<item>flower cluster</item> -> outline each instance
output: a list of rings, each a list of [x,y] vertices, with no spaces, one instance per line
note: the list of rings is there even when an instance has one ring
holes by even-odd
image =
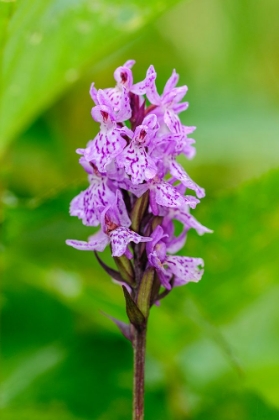
[[[167,82],[161,96],[157,92],[156,83],[156,73],[152,64],[148,69],[144,81],[134,84],[132,70],[135,61],[129,60],[114,72],[116,87],[97,90],[93,83],[89,92],[95,104],[92,110],[92,118],[100,124],[100,130],[96,137],[88,143],[86,148],[76,150],[81,155],[80,163],[88,174],[89,187],[72,200],[70,207],[70,214],[81,219],[85,226],[100,226],[100,230],[86,241],[67,240],[67,244],[79,250],[102,251],[110,243],[112,255],[118,263],[124,283],[137,288],[145,271],[152,269],[157,280],[157,292],[152,291],[154,303],[159,299],[159,291],[161,286],[168,290],[192,281],[199,281],[203,272],[203,259],[171,255],[180,250],[184,245],[188,230],[193,227],[199,235],[211,231],[199,223],[190,213],[190,208],[194,209],[204,195],[204,190],[195,183],[176,160],[177,156],[184,155],[190,159],[195,155],[194,140],[188,136],[194,131],[196,127],[182,125],[178,115],[188,107],[188,102],[181,102],[187,91],[187,86],[177,87],[178,77],[175,69]],[[174,219],[182,224],[181,233],[175,237]],[[192,190],[195,194],[185,195],[187,189]],[[130,272],[130,282],[124,274]]]

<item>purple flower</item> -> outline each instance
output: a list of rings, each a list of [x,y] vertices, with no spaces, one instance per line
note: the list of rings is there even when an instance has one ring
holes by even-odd
[[[115,199],[115,193],[108,187],[108,178],[100,174],[96,168],[93,172],[93,168],[91,166],[92,173],[89,177],[90,186],[86,190],[81,192],[78,196],[73,199],[70,205],[70,213],[72,216],[76,216],[82,220],[84,225],[91,226],[96,226],[100,224],[100,215],[99,208],[105,207]]]
[[[79,250],[96,251],[103,251],[110,242],[112,249],[112,256],[121,257],[124,253],[129,258],[133,257],[127,247],[130,242],[138,243],[151,241],[152,239],[148,237],[144,237],[127,228],[130,226],[131,222],[128,216],[124,202],[120,192],[118,190],[114,199],[111,203],[106,206],[100,214],[101,230],[89,238],[88,242],[73,240],[67,240],[66,243],[71,246]]]
[[[100,98],[100,90],[98,91],[95,87],[94,82],[91,86],[90,90],[90,94],[96,105],[105,105],[109,107],[117,122],[122,122],[126,120],[130,119],[132,111],[130,104],[129,93],[133,93],[137,95],[142,95],[146,93],[146,87],[147,83],[146,79],[134,85],[133,82],[133,77],[131,69],[135,62],[134,60],[129,60],[122,66],[117,68],[114,73],[114,77],[117,85],[113,88],[108,88],[104,90],[106,97],[106,103],[104,103],[104,97]]]
[[[155,69],[151,65],[148,72],[149,76],[146,87],[146,95],[148,99],[152,104],[157,106],[156,113],[163,118],[164,122],[171,132],[176,133],[181,132],[182,130],[180,121],[176,114],[180,113],[188,108],[188,102],[179,103],[185,95],[187,91],[187,86],[175,87],[178,81],[179,77],[174,69],[171,76],[167,82],[161,96],[158,94],[155,82],[156,76]]]
[[[139,184],[150,179],[154,178],[157,172],[156,162],[150,156],[148,152],[148,144],[154,139],[159,127],[157,123],[157,118],[154,114],[150,114],[143,120],[142,124],[137,127],[134,132],[127,130],[127,134],[131,140],[130,144],[126,147],[118,157],[117,160],[119,167],[124,167],[127,174],[131,176],[131,180],[133,184]]]
[[[159,209],[158,205],[169,208],[179,208],[183,206],[188,206],[194,209],[199,202],[200,201],[191,195],[187,196],[181,195],[178,188],[174,186],[169,182],[162,180],[156,177],[149,182],[150,196],[150,204],[152,211],[154,215],[159,215]]]
[[[147,290],[144,278],[146,272],[152,277],[155,271],[163,287],[168,290],[187,283],[200,281],[203,271],[203,259],[173,255],[184,247],[189,229],[195,229],[199,235],[212,232],[197,221],[190,213],[205,195],[204,189],[195,183],[184,169],[175,159],[182,154],[189,159],[195,156],[194,140],[188,137],[196,128],[192,126],[183,126],[178,115],[188,107],[188,102],[181,102],[187,91],[187,86],[177,87],[178,77],[175,69],[165,86],[162,95],[158,94],[155,82],[157,75],[153,66],[149,66],[144,80],[134,84],[132,69],[134,61],[130,60],[114,71],[115,87],[97,90],[93,83],[89,92],[96,105],[92,109],[92,118],[100,124],[99,134],[83,148],[76,151],[81,155],[80,163],[88,175],[89,186],[72,200],[70,207],[70,214],[81,219],[85,226],[100,226],[100,230],[86,241],[74,240],[66,240],[67,244],[79,250],[102,251],[110,244],[112,256],[123,259],[115,259],[119,272],[103,264],[107,272],[120,284],[126,284],[133,301],[128,304],[132,307],[138,301],[141,290]],[[149,297],[149,306],[162,298],[157,285]],[[182,226],[180,233],[175,235],[173,220],[179,221]],[[188,189],[193,190],[196,196],[188,194]]]
[[[92,114],[95,120],[101,123],[100,131],[92,142],[90,141],[86,149],[78,149],[77,152],[83,155],[87,162],[91,162],[95,164],[100,172],[105,172],[108,164],[112,162],[117,155],[120,154],[126,145],[126,142],[122,136],[123,130],[118,127],[108,107],[104,105],[93,107]]]
[[[165,233],[161,226],[158,226],[154,231],[151,236],[153,240],[147,246],[147,251],[149,264],[156,269],[157,273],[162,284],[167,289],[171,289],[172,285],[170,283],[172,279],[173,283],[173,287],[183,285],[189,282],[197,282],[201,279],[203,272],[201,268],[204,264],[202,258],[195,258],[176,256],[171,256],[167,255],[168,247],[171,247],[171,240],[169,243],[169,236]]]

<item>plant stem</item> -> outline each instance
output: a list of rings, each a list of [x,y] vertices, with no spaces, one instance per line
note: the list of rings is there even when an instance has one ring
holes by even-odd
[[[134,351],[134,376],[133,387],[134,385],[133,394],[133,420],[144,420],[144,374],[145,360],[146,338],[146,325],[139,330],[135,328],[134,329],[133,347]]]

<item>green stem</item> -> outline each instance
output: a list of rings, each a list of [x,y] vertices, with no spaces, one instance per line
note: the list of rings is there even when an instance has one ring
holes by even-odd
[[[134,329],[134,337],[133,341],[134,355],[134,379],[133,402],[133,420],[144,420],[144,374],[145,360],[146,338],[146,325],[140,330]]]

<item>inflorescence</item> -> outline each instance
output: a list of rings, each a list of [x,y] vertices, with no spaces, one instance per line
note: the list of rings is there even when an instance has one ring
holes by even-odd
[[[66,240],[67,244],[79,250],[102,251],[109,244],[119,271],[111,269],[104,264],[97,255],[98,260],[110,275],[117,281],[121,283],[136,302],[145,273],[152,273],[152,284],[149,288],[148,307],[157,302],[170,291],[173,287],[199,281],[203,273],[203,259],[174,255],[184,246],[188,230],[193,227],[199,235],[211,231],[199,223],[190,213],[204,196],[204,190],[195,183],[176,160],[177,156],[183,155],[190,159],[195,155],[194,140],[188,137],[196,128],[192,126],[183,126],[178,115],[188,107],[188,102],[180,102],[188,90],[186,86],[177,87],[178,75],[174,69],[160,97],[157,91],[155,82],[157,73],[152,65],[148,68],[144,81],[134,84],[132,72],[133,60],[129,60],[115,71],[116,87],[97,90],[93,83],[89,92],[95,104],[92,110],[92,118],[100,124],[100,130],[96,137],[88,143],[86,149],[78,149],[77,153],[81,155],[79,162],[88,174],[90,186],[71,201],[70,214],[81,219],[85,226],[100,226],[100,230],[88,239],[88,242],[76,240]],[[175,236],[174,220],[182,224],[181,232]],[[187,189],[194,191],[195,195],[185,195]]]

